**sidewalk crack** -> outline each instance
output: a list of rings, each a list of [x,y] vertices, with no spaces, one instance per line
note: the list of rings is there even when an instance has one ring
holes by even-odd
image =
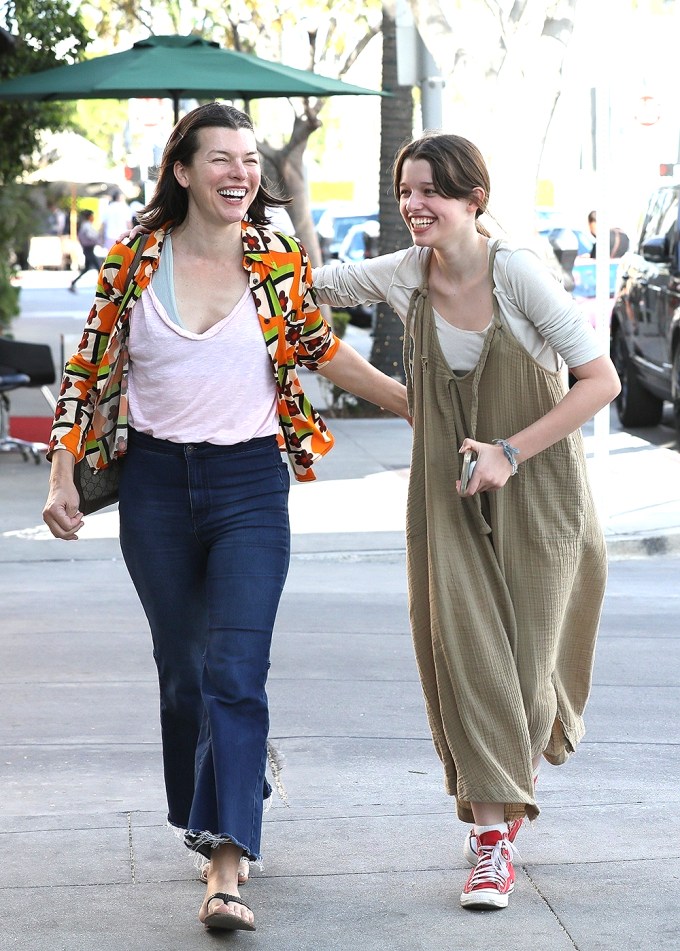
[[[568,939],[575,951],[581,951],[581,950],[551,903],[543,893],[532,877],[526,866],[522,865],[522,870],[528,879],[535,892],[547,907],[561,929]]]
[[[132,831],[132,814],[127,812],[128,838],[129,858],[131,879],[132,885],[136,884],[136,869],[135,854]]]

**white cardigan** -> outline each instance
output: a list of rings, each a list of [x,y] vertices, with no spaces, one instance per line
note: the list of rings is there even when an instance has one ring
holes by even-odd
[[[494,266],[495,294],[505,323],[516,338],[533,358],[549,371],[561,370],[564,361],[568,367],[577,367],[603,355],[605,351],[577,304],[534,252],[525,248],[514,249],[502,242],[497,250]],[[313,282],[317,302],[338,306],[386,301],[404,322],[412,294],[421,283],[428,249],[414,247],[350,265],[330,264],[313,270]],[[435,312],[435,320],[443,352],[453,371],[466,372],[475,365],[481,353],[485,332],[464,331],[454,327]]]

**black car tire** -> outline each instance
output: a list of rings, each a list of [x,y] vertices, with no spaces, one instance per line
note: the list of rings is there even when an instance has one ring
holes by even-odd
[[[673,355],[672,368],[672,392],[673,414],[677,440],[680,445],[680,342],[678,342]]]
[[[621,391],[616,400],[616,408],[621,425],[628,427],[645,427],[659,425],[663,411],[663,401],[646,390],[640,381],[637,368],[631,359],[622,330],[616,329],[611,344],[612,358],[618,373],[621,384]]]

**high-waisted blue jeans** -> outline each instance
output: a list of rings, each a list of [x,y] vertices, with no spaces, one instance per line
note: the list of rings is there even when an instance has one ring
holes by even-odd
[[[273,626],[289,563],[290,537],[288,514],[289,474],[273,436],[225,447],[208,444],[176,444],[131,431],[120,486],[120,533],[123,556],[149,622],[160,685],[160,712],[164,770],[170,824],[186,831],[185,844],[209,857],[212,848],[227,840],[239,845],[250,859],[259,860],[263,802],[272,792],[265,776],[269,719],[266,689]]]

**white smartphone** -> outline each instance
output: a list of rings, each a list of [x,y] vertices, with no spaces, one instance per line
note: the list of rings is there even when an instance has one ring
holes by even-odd
[[[473,459],[473,455],[472,450],[467,450],[464,454],[462,467],[461,471],[460,488],[461,493],[464,494],[467,490],[468,485],[476,464],[476,459]]]

